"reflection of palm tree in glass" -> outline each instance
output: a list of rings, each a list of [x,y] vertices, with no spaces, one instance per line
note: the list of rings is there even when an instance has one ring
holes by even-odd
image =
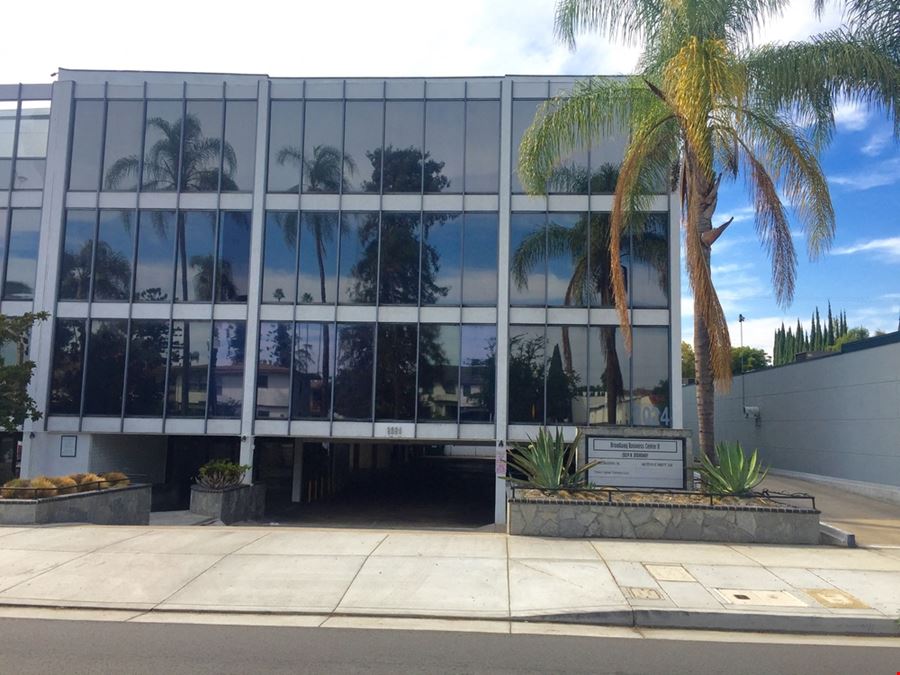
[[[106,242],[99,242],[96,251],[94,263],[95,270],[104,270],[102,275],[94,274],[94,297],[107,298],[127,298],[131,272],[130,262],[120,253],[114,250]],[[67,271],[62,279],[60,292],[61,297],[77,299],[88,299],[91,282],[91,262],[94,255],[92,241],[89,240],[83,244],[80,250],[75,254],[64,252],[62,267]]]

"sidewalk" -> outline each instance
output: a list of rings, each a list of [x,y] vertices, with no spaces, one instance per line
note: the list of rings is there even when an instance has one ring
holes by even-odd
[[[594,540],[590,541],[510,537],[504,534],[244,527],[128,527],[58,526],[38,528],[0,528],[0,605],[70,607],[163,612],[245,612],[340,616],[461,618],[512,621],[547,621],[628,626],[883,635],[900,633],[900,549],[854,549]]]

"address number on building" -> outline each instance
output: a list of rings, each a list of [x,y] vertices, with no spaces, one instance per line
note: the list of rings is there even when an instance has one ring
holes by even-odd
[[[587,462],[598,461],[598,465],[589,470],[589,481],[598,486],[644,488],[684,488],[684,439],[642,438],[617,438],[588,436],[587,441]]]
[[[403,437],[403,427],[399,426],[388,426],[386,429],[387,436],[390,438],[398,438]]]

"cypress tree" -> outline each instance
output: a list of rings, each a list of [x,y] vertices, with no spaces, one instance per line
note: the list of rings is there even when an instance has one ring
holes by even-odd
[[[831,305],[830,306],[830,300],[828,301],[827,316],[827,336],[826,343],[829,347],[833,345],[835,340],[835,335],[834,324]]]
[[[798,352],[803,352],[808,351],[808,346],[802,325],[798,318],[797,326],[797,330]]]
[[[819,351],[823,349],[824,345],[824,336],[821,323],[819,310],[816,306],[815,316],[816,322],[816,334],[815,343],[813,349],[815,351]]]

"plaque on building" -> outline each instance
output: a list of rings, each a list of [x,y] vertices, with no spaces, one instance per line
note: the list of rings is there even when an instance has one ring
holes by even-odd
[[[587,462],[599,461],[598,465],[590,469],[588,478],[591,483],[599,487],[662,488],[684,489],[685,439],[663,438],[639,438],[587,436]]]

